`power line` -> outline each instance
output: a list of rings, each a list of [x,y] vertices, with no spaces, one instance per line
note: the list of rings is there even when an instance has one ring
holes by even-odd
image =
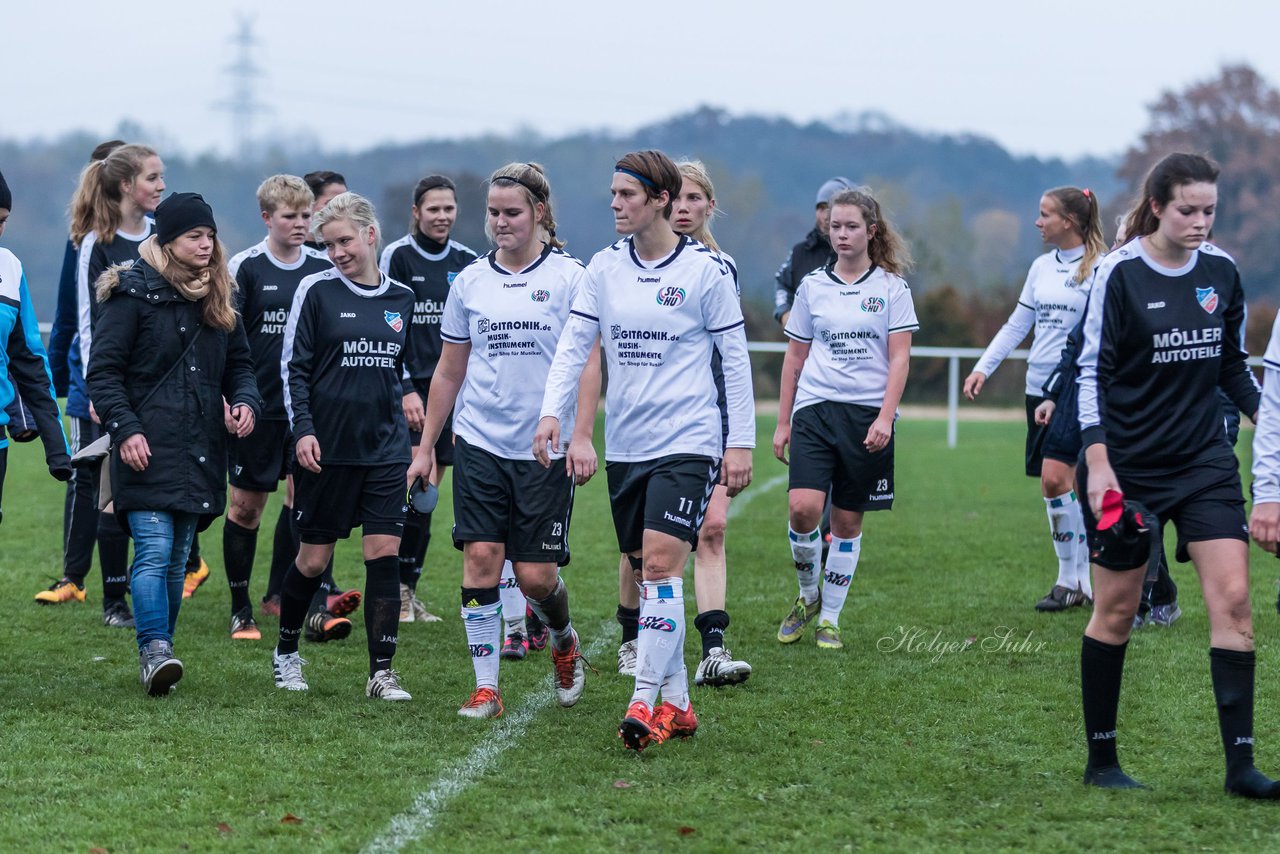
[[[256,116],[269,113],[271,108],[257,100],[255,82],[263,76],[263,70],[253,62],[252,53],[254,47],[258,42],[253,30],[253,18],[240,13],[236,31],[229,39],[235,51],[235,59],[223,69],[231,80],[231,93],[229,98],[215,104],[215,108],[229,113],[231,124],[231,137],[236,151],[242,156],[251,155],[254,144],[254,120]]]

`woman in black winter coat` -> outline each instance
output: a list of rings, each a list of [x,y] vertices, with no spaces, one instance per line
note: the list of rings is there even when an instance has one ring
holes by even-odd
[[[182,676],[182,663],[173,657],[172,638],[182,597],[185,563],[192,537],[224,512],[227,431],[242,437],[250,434],[261,405],[243,325],[232,304],[233,287],[211,210],[199,194],[181,193],[166,198],[156,210],[156,233],[140,246],[140,261],[111,268],[97,281],[97,298],[101,305],[87,373],[91,399],[115,446],[110,464],[115,512],[130,530],[135,546],[131,577],[142,682],[151,695],[164,695]]]

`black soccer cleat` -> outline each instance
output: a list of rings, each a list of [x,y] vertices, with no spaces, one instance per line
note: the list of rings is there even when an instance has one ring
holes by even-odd
[[[1268,800],[1280,800],[1280,781],[1272,780],[1261,772],[1252,765],[1234,774],[1228,774],[1224,787],[1227,794],[1253,799]]]
[[[1131,778],[1117,764],[1098,768],[1086,768],[1083,781],[1085,785],[1109,789],[1147,789],[1147,786]]]

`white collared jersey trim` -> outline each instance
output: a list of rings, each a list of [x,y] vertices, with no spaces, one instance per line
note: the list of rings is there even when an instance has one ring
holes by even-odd
[[[798,288],[784,333],[793,339],[812,345],[800,376],[793,411],[825,400],[879,407],[883,404],[889,369],[888,337],[895,332],[913,332],[919,327],[909,286],[903,279],[874,265],[854,283],[844,283],[828,265],[805,276]]]
[[[624,239],[597,253],[588,265],[582,289],[572,309],[572,318],[560,338],[540,414],[558,417],[574,389],[596,336],[600,335],[609,378],[606,400],[606,460],[628,462],[651,460],[673,454],[697,454],[719,459],[725,446],[711,363],[713,349],[721,350],[729,418],[728,448],[754,448],[754,411],[743,318],[731,275],[722,259],[697,241],[682,236],[671,255],[656,262],[643,262],[636,256],[631,238]]]
[[[333,267],[326,254],[304,245],[300,249],[299,259],[292,263],[285,263],[272,255],[265,240],[239,253],[230,260],[228,267],[239,288],[234,298],[242,317],[253,361],[260,394],[264,402],[264,408],[259,420],[286,421],[280,365],[285,328],[298,286],[303,279]]]
[[[1243,412],[1250,415],[1258,405],[1259,389],[1247,366],[1241,336],[1244,320],[1244,296],[1235,262],[1218,248],[1205,242],[1181,269],[1163,268],[1150,259],[1138,237],[1106,256],[1095,274],[1084,326],[1084,338],[1079,359],[1079,418],[1084,444],[1106,443],[1113,467],[1140,466],[1149,470],[1182,466],[1202,458],[1233,453],[1225,437],[1216,389],[1220,387]]]
[[[389,245],[381,255],[380,268],[386,274],[410,287],[415,295],[412,322],[416,329],[405,357],[406,372],[411,379],[426,381],[432,377],[441,353],[440,326],[452,284],[461,271],[477,259],[477,254],[463,244],[450,240],[439,254],[425,251],[410,233]]]
[[[362,465],[409,461],[409,438],[402,407],[403,388],[400,381],[403,355],[411,328],[412,290],[382,274],[377,288],[364,288],[350,281],[335,268],[306,277],[298,286],[286,325],[281,360],[284,401],[295,438],[313,435],[318,439],[325,464]]]
[[[1277,316],[1264,357],[1264,379],[1257,423],[1253,441],[1253,499],[1255,504],[1280,502],[1280,315]]]
[[[975,366],[975,370],[989,376],[1034,327],[1034,336],[1027,362],[1025,389],[1027,395],[1040,396],[1045,382],[1057,364],[1068,334],[1082,318],[1089,291],[1090,278],[1079,284],[1074,279],[1085,252],[1083,246],[1068,250],[1055,250],[1038,257],[1031,266],[1016,306],[1009,318],[993,339]]]
[[[471,444],[505,459],[533,460],[532,445],[549,372],[558,341],[586,274],[581,262],[561,250],[546,246],[535,262],[516,274],[500,267],[493,252],[471,263],[455,278],[439,330],[444,342],[470,345],[470,354],[453,421],[453,432]],[[562,444],[566,446],[572,433],[577,403],[576,384],[557,412],[562,428]],[[554,452],[563,455],[563,447]]]
[[[77,256],[77,294],[78,326],[77,335],[81,356],[81,362],[86,372],[89,363],[93,329],[96,321],[98,303],[95,294],[97,278],[110,266],[137,260],[139,256],[139,245],[152,234],[153,220],[144,217],[144,228],[141,233],[133,234],[117,230],[115,237],[110,243],[102,243],[95,232],[88,233],[81,241]]]

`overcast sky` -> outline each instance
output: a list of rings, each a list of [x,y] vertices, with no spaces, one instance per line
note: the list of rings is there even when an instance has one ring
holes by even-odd
[[[271,111],[256,120],[260,134],[313,139],[328,149],[360,149],[380,142],[452,137],[529,128],[550,136],[587,128],[633,128],[705,103],[738,113],[780,115],[803,121],[874,110],[922,131],[987,135],[1020,155],[1118,154],[1146,127],[1148,105],[1163,91],[1214,76],[1223,63],[1248,62],[1273,83],[1280,83],[1280,3],[1135,0],[947,3],[916,0],[817,2],[810,0],[647,0],[637,3],[572,0],[500,3],[487,0],[314,0],[260,4],[223,0],[201,2],[33,3],[4,0],[0,21],[4,45],[0,94],[0,138],[50,137],[78,128],[106,136],[124,119],[138,122],[160,142],[191,152],[230,148],[231,117],[214,106],[231,96],[237,14],[249,13],[258,42],[251,56],[260,69],[254,96]]]

